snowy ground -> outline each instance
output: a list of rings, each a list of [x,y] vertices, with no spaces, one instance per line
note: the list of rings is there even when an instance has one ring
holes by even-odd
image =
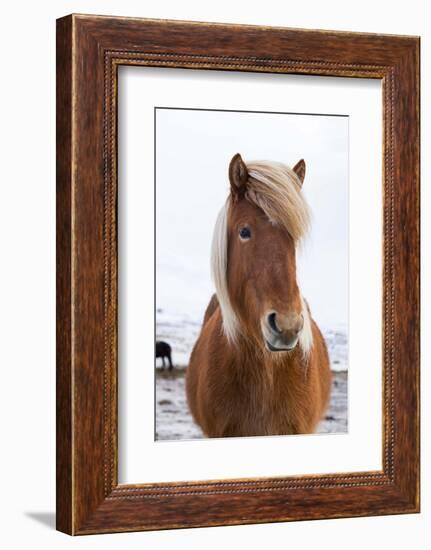
[[[188,409],[185,392],[185,371],[193,345],[200,330],[200,321],[182,316],[168,315],[158,309],[156,326],[157,340],[167,341],[171,345],[173,362],[175,367],[174,371],[156,369],[156,440],[165,440],[195,439],[204,437],[200,429],[194,422]],[[331,402],[326,415],[318,429],[318,433],[340,433],[347,432],[347,399],[348,387],[347,364],[348,356],[347,337],[344,331],[324,330],[323,332],[328,346],[333,374],[333,385],[331,395]],[[160,367],[160,360],[157,360],[157,367]]]

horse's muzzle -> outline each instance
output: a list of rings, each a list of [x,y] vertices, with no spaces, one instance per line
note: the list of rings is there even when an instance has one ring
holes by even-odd
[[[302,330],[304,323],[304,319],[302,314],[287,314],[283,315],[272,311],[267,314],[261,323],[264,338],[267,349],[272,352],[289,351],[293,350],[298,343],[300,331]]]

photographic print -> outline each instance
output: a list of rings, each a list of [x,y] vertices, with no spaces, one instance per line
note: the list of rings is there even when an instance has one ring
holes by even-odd
[[[156,107],[155,114],[155,282],[156,291],[155,340],[156,397],[155,440],[173,440],[228,437],[275,436],[321,433],[346,433],[348,429],[348,147],[349,117],[339,114],[238,111]]]

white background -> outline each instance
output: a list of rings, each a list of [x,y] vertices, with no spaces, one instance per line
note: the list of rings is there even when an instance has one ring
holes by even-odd
[[[378,81],[275,75],[227,74],[208,71],[203,73],[134,67],[121,70],[119,86],[119,447],[119,481],[125,483],[195,480],[374,470],[381,470],[381,240],[374,236],[382,233],[381,153],[382,115],[381,85]],[[338,208],[349,214],[349,241],[350,247],[349,268],[349,403],[348,434],[287,437],[241,438],[162,442],[154,441],[154,381],[153,272],[147,258],[154,258],[153,162],[154,104],[167,106],[219,108],[280,111],[287,106],[294,112],[344,113],[349,115],[349,132],[338,130],[337,137],[343,141],[342,177],[326,185],[332,196],[349,179],[349,199],[344,186],[344,199],[328,201],[330,217]],[[260,115],[268,124],[258,123],[269,134],[264,147],[258,136],[241,134],[250,124],[250,115],[236,113],[234,123],[223,122],[218,129],[228,135],[222,145],[209,145],[214,154],[201,153],[183,128],[183,140],[204,161],[197,173],[206,173],[208,163],[215,162],[213,179],[201,181],[194,174],[193,159],[183,152],[189,162],[175,174],[173,169],[180,161],[163,162],[163,147],[174,148],[161,134],[164,125],[157,125],[157,188],[168,182],[187,193],[188,186],[180,180],[188,176],[215,210],[203,203],[193,206],[213,219],[226,197],[228,161],[242,142],[244,158],[264,149],[264,158],[280,158],[284,154],[299,155],[298,147],[310,160],[309,180],[304,182],[304,190],[318,218],[318,207],[325,208],[325,201],[311,202],[313,194],[319,195],[318,186],[332,168],[324,165],[334,161],[334,122],[330,125],[327,117],[301,117],[304,136],[281,138],[280,121],[269,123],[269,115]],[[318,295],[300,284],[317,322],[322,323]],[[320,292],[335,293],[316,263],[313,275],[322,284]],[[197,295],[173,281],[172,285],[192,302]],[[347,279],[347,252],[340,260],[332,269],[340,269]],[[317,238],[317,246],[337,245],[331,232],[323,243]],[[175,218],[172,214],[167,224],[177,239],[182,233],[175,229]],[[217,132],[217,126],[210,122],[211,130],[198,137],[202,147],[208,133]],[[193,249],[184,256],[191,258],[196,239],[193,235],[187,237]],[[327,327],[343,316],[335,313]],[[322,139],[328,139],[327,149],[319,144]],[[320,258],[320,263],[329,262],[329,256]],[[338,225],[338,231],[346,233],[346,227]],[[209,250],[212,226],[206,243]],[[350,163],[346,167],[348,142]],[[337,280],[337,290],[343,291],[341,282]],[[174,133],[171,137],[174,143],[180,137]],[[364,394],[367,398],[367,407],[362,406]],[[248,124],[237,118],[247,116]],[[157,286],[167,281],[157,278]],[[288,123],[284,115],[284,133]],[[325,137],[318,134],[316,124]],[[339,123],[344,119],[331,117]],[[223,114],[215,113],[220,121]],[[297,161],[288,159],[291,166]]]
[[[53,531],[54,496],[55,330],[54,284],[55,216],[55,18],[73,11],[78,12],[292,26],[297,27],[411,34],[422,35],[422,147],[425,152],[431,149],[430,95],[431,34],[427,3],[416,0],[405,2],[363,0],[359,4],[328,0],[324,2],[306,0],[288,4],[271,0],[261,3],[222,1],[217,2],[150,0],[144,3],[130,0],[74,1],[58,0],[54,2],[36,3],[15,1],[4,5],[2,15],[2,80],[0,109],[2,162],[0,214],[0,227],[2,259],[0,292],[2,361],[1,412],[1,543],[6,548],[30,547],[50,549],[75,548],[232,548],[240,544],[242,548],[282,547],[359,549],[385,546],[392,549],[427,548],[431,515],[430,438],[431,428],[430,369],[431,351],[429,338],[422,338],[422,384],[424,391],[422,410],[422,515],[351,519],[162,532],[96,536],[74,539]],[[422,328],[426,336],[431,330],[430,258],[431,242],[431,206],[430,167],[424,155],[422,170],[423,192]]]

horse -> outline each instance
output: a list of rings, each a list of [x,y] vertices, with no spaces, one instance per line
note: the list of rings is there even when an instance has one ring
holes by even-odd
[[[300,292],[296,276],[296,250],[310,228],[311,213],[301,190],[305,175],[305,163],[302,158],[292,169],[281,163],[269,161],[244,162],[239,153],[229,163],[230,193],[216,221],[211,250],[211,269],[216,291],[206,309],[200,333],[192,351],[186,375],[186,396],[193,418],[207,437],[228,437],[301,434],[313,433],[325,412],[330,398],[331,374],[327,346],[320,330],[311,315],[310,307]]]
[[[172,370],[173,366],[173,365],[171,357],[171,346],[167,343],[163,341],[156,341],[156,348],[155,346],[156,354],[156,358],[161,358],[162,360],[162,367],[164,370],[165,366],[165,356],[168,360],[169,366],[169,370]]]

